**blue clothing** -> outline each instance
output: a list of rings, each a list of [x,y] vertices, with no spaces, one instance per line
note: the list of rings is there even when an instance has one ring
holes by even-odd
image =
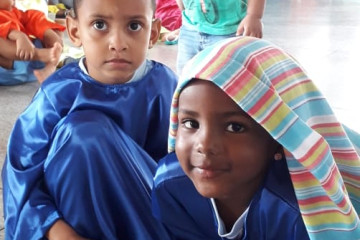
[[[156,175],[154,179],[153,196],[153,212],[154,216],[164,223],[170,230],[174,234],[176,239],[196,240],[205,239],[211,240],[222,239],[217,233],[218,226],[210,200],[201,196],[196,189],[191,181],[182,170],[174,152],[163,158],[159,163]],[[262,186],[254,196],[250,204],[248,214],[244,223],[244,233],[241,239],[246,240],[250,239],[259,240],[304,240],[309,239],[306,229],[301,216],[294,191],[285,160],[280,160],[272,163]]]
[[[178,48],[182,51],[178,51],[176,67],[177,74],[181,74],[184,67],[187,62],[198,53],[207,47],[212,45],[219,41],[232,37],[235,37],[235,33],[224,35],[213,35],[205,33],[199,32],[185,25],[184,24],[181,28],[179,35]]]
[[[238,0],[229,0],[225,3],[221,0],[204,0],[206,10],[206,14],[202,10],[200,0],[183,0],[184,9],[182,12],[182,28],[181,26],[178,42],[178,49],[182,50],[178,52],[176,68],[178,75],[182,74],[182,71],[186,63],[194,56],[205,48],[221,40],[235,36],[238,27],[241,21],[245,18],[247,11],[247,0],[240,1]]]
[[[155,61],[153,67],[142,80],[126,84],[108,85],[97,82],[79,69],[79,63],[70,63],[56,72],[43,83],[29,106],[19,117],[10,136],[7,155],[2,172],[6,239],[41,239],[56,220],[63,217],[81,236],[92,239],[167,239],[167,231],[151,216],[151,188],[157,160],[166,154],[171,98],[177,82],[176,76],[170,69]]]

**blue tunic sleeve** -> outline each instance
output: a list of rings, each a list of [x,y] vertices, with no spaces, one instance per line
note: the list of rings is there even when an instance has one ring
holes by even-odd
[[[150,155],[149,159],[158,159],[166,154],[167,136],[171,98],[177,82],[176,76],[171,70],[159,63],[154,63],[153,67],[143,79],[137,82],[119,85],[105,85],[95,81],[81,71],[77,63],[67,65],[58,71],[45,81],[34,97],[31,103],[19,117],[15,124],[9,139],[6,159],[2,171],[5,226],[5,234],[8,239],[40,239],[57,219],[65,217],[50,193],[44,177],[44,165],[49,159],[49,151],[52,147],[58,129],[66,120],[68,116],[87,110],[93,110],[108,119],[123,132],[119,136],[124,136],[134,142],[133,146],[146,151],[145,153]],[[71,151],[67,151],[68,156],[75,158]]]
[[[46,158],[51,136],[51,130],[60,119],[59,114],[51,103],[42,89],[40,89],[29,106],[16,122],[9,139],[7,155],[2,172],[5,227],[6,236],[11,239],[20,239],[20,229],[28,229],[25,225],[30,223],[41,227],[34,229],[37,233],[29,231],[29,235],[34,235],[43,234],[48,227],[60,216],[51,200],[43,190],[39,180],[43,177],[43,163]],[[29,201],[32,199],[42,199],[38,201]],[[43,212],[43,214],[34,214],[34,212]],[[29,216],[38,216],[30,219]]]

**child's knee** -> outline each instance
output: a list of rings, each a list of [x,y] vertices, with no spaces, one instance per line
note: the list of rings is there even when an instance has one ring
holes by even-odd
[[[53,134],[53,138],[46,163],[45,164],[45,168],[46,168],[55,161],[59,160],[61,165],[65,165],[70,160],[69,166],[73,169],[79,166],[80,168],[86,164],[93,164],[86,161],[91,161],[97,154],[101,154],[101,150],[99,147],[99,141],[110,141],[109,139],[112,135],[109,125],[109,121],[112,121],[104,114],[100,112],[91,110],[85,110],[83,111],[78,111],[70,114],[58,124]],[[89,155],[94,157],[89,158]]]

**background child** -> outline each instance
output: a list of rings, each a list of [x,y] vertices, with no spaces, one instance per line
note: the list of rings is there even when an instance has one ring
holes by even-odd
[[[177,69],[177,73],[181,74],[183,67],[194,55],[208,46],[222,39],[234,36],[244,35],[262,38],[262,25],[261,21],[265,5],[265,0],[234,0],[226,1],[226,5],[223,0],[176,0],[182,12],[182,25],[180,32],[178,44]]]
[[[38,60],[45,63],[45,67],[42,69],[34,72],[39,82],[43,81],[55,70],[61,54],[62,48],[62,39],[57,31],[65,31],[65,26],[48,21],[44,13],[37,10],[28,10],[24,11],[17,9],[14,5],[14,0],[2,0],[0,4],[0,67],[11,70],[14,69],[14,60],[29,61]],[[39,38],[45,48],[36,48],[31,39],[31,37]]]
[[[295,60],[278,48],[265,41],[250,37],[229,38],[206,49],[195,57],[184,70],[182,80],[174,94],[169,139],[169,151],[173,152],[159,163],[153,193],[153,209],[155,216],[165,223],[179,239],[217,239],[221,236],[226,239],[356,239],[360,238],[359,215],[360,161],[359,154],[360,138],[348,129],[344,129],[336,119],[327,102]]]
[[[156,3],[157,9],[156,7],[155,17],[161,20],[162,29],[161,30],[160,36],[160,40],[166,44],[170,45],[178,43],[177,42],[179,33],[181,25],[182,17],[181,11],[178,6],[176,1],[174,0],[157,0]]]
[[[5,232],[7,239],[40,239],[46,236],[49,239],[81,239],[80,236],[92,239],[167,239],[167,232],[151,215],[151,188],[157,160],[166,154],[166,144],[171,97],[177,81],[176,75],[168,68],[161,64],[146,59],[147,50],[158,41],[160,22],[153,19],[155,5],[154,1],[140,0],[129,1],[125,0],[76,0],[74,6],[75,10],[67,19],[67,28],[69,37],[76,46],[83,47],[85,55],[79,62],[67,64],[52,75],[43,83],[30,104],[17,120],[9,138],[7,155],[2,173],[4,198]]]

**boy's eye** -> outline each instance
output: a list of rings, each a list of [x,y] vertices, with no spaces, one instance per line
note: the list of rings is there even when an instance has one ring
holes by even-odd
[[[230,123],[226,128],[226,130],[230,132],[237,133],[243,132],[245,128],[244,127],[243,125],[236,123]]]
[[[137,22],[133,22],[129,24],[129,29],[132,31],[137,31],[141,30],[142,27],[140,26],[142,25]]]
[[[96,21],[93,23],[93,27],[97,30],[102,30],[100,31],[106,30],[107,26],[105,22],[103,21]]]
[[[185,128],[192,129],[198,129],[199,127],[199,126],[198,122],[197,122],[193,120],[185,120],[187,121],[183,121],[183,126],[184,124]]]

